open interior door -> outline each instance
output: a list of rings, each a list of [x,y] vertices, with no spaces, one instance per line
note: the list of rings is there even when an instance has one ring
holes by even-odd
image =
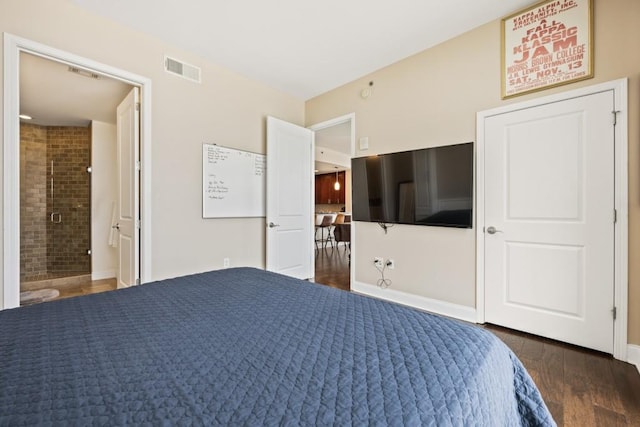
[[[118,257],[117,284],[118,288],[128,287],[139,283],[139,220],[140,216],[139,207],[139,132],[139,88],[134,87],[127,96],[117,108],[117,154],[118,188],[117,222],[114,226],[118,232]]]
[[[615,252],[614,242],[615,134],[611,111],[616,110],[613,91],[602,92],[495,115],[485,119],[485,284],[486,321],[492,323],[608,353],[613,353]]]
[[[267,117],[267,194],[266,223],[267,227],[266,238],[267,247],[266,254],[266,264],[267,270],[302,279],[312,278],[314,274],[312,214],[313,198],[313,146],[314,134],[311,130],[271,117]]]

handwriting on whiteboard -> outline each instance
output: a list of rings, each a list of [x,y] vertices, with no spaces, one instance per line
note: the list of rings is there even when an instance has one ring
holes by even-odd
[[[209,199],[224,199],[226,194],[229,192],[229,188],[223,180],[218,180],[215,175],[209,175],[209,180],[207,190],[206,189]]]
[[[266,170],[266,155],[259,154],[215,145],[203,144],[203,218],[222,217],[253,216],[264,216],[265,212]]]

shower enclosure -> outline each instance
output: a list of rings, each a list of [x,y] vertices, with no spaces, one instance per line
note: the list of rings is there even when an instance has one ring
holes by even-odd
[[[91,214],[90,190],[91,176],[87,169],[90,163],[90,129],[85,127],[40,126],[22,123],[21,128],[21,199],[20,244],[21,290],[33,290],[38,288],[38,282],[42,282],[43,287],[51,287],[53,279],[61,279],[63,285],[66,278],[91,275],[90,237]]]

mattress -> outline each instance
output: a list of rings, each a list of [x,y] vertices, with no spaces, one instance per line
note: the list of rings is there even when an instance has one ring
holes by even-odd
[[[551,426],[555,425],[534,383],[515,355],[496,336],[479,327],[378,300],[252,268],[234,268],[170,279],[121,290],[0,311],[0,425],[123,425],[128,424],[299,425]]]

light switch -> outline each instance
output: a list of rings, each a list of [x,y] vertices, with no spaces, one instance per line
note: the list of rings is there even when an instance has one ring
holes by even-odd
[[[368,137],[361,137],[359,140],[359,149],[362,150],[366,150],[369,148],[369,144]]]

